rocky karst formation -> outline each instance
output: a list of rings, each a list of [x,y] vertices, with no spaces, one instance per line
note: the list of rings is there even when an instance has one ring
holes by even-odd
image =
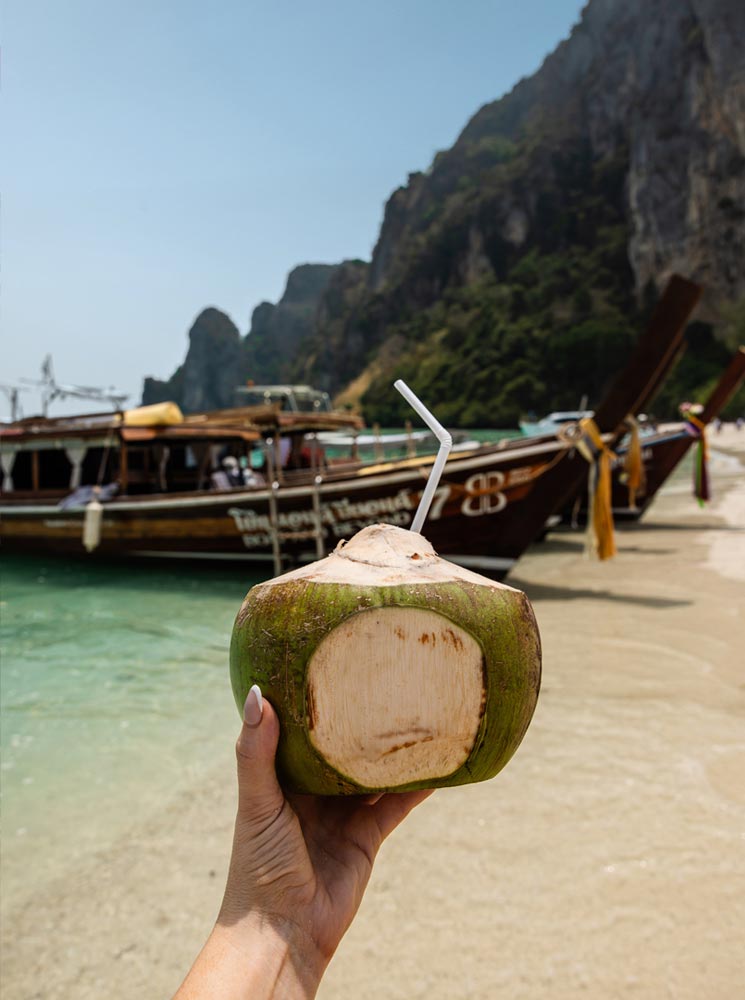
[[[256,307],[252,315],[250,332],[243,342],[242,365],[244,376],[257,382],[278,383],[291,381],[295,365],[298,345],[313,331],[318,304],[338,268],[333,265],[307,264],[295,268],[289,275],[283,296],[276,305],[265,302]]]
[[[390,386],[395,376],[407,378],[453,426],[512,424],[522,410],[574,406],[583,393],[595,400],[640,327],[646,309],[674,270],[703,282],[707,293],[691,334],[685,375],[668,385],[661,409],[673,410],[679,392],[694,393],[727,362],[727,350],[717,340],[728,304],[745,299],[745,4],[740,0],[590,0],[579,22],[534,75],[519,82],[506,97],[485,105],[472,117],[451,149],[438,153],[428,171],[411,174],[406,185],[391,194],[370,265],[356,262],[335,270],[307,320],[282,342],[283,357],[302,341],[287,376],[321,385],[347,402],[361,402],[368,418],[396,424],[405,413]],[[270,363],[274,357],[268,342],[280,336],[262,324]],[[255,353],[258,369],[265,355]]]
[[[242,338],[237,327],[227,315],[215,308],[207,308],[200,313],[189,332],[189,347],[185,361],[168,381],[145,378],[143,394],[143,405],[173,399],[186,413],[235,405],[235,388],[250,378],[255,382],[274,383],[287,381],[296,362],[297,345],[312,332],[319,300],[338,267],[324,264],[305,264],[290,271],[282,298],[277,304],[263,302],[254,309],[249,334]]]
[[[533,164],[550,173],[554,156],[572,141],[596,163],[621,159],[624,165],[624,208],[629,227],[628,253],[637,292],[651,279],[660,286],[674,270],[683,270],[705,283],[712,296],[734,297],[745,292],[745,226],[745,5],[739,0],[593,0],[586,7],[581,21],[535,75],[520,82],[507,97],[483,107],[470,121],[451,150],[438,156],[428,174],[410,174],[409,184],[391,197],[370,270],[370,288],[378,291],[395,277],[396,267],[415,235],[428,229],[439,205],[472,181],[493,180],[493,169],[502,161],[518,156],[528,171]],[[511,183],[494,206],[503,240],[519,248],[537,239],[545,218],[541,188]],[[488,270],[501,270],[488,251],[489,234],[469,225],[460,234],[459,261],[464,284]],[[453,227],[462,222],[464,213],[457,213]]]
[[[185,412],[209,410],[231,405],[241,356],[241,337],[237,328],[227,315],[215,308],[211,307],[203,310],[196,318],[189,332],[189,347],[185,361],[167,382],[152,378],[145,379],[142,401],[144,405],[173,399]]]

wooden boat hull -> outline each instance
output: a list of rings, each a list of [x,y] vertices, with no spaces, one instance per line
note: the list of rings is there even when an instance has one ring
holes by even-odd
[[[612,504],[614,519],[621,521],[638,521],[649,507],[662,486],[695,440],[687,431],[685,425],[676,426],[642,441],[642,458],[645,475],[645,484],[642,490],[637,493],[632,504],[623,469],[623,461],[620,457],[614,464],[612,486]]]
[[[535,535],[530,512],[544,474],[566,457],[570,446],[554,437],[518,445],[490,445],[449,460],[427,519],[427,536],[440,554],[498,578],[506,573]],[[95,557],[164,558],[258,562],[272,562],[273,546],[269,488],[115,499],[103,505],[100,541],[91,554]],[[277,519],[284,567],[317,558],[367,525],[381,521],[409,527],[431,466],[427,461],[413,460],[366,469],[352,476],[332,475],[318,485],[321,547],[317,537],[312,484],[282,486],[276,491]],[[86,555],[83,538],[85,508],[61,509],[56,506],[7,501],[1,505],[3,551]]]

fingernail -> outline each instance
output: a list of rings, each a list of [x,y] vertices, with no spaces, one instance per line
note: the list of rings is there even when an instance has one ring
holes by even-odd
[[[263,699],[261,691],[258,685],[253,685],[249,692],[244,705],[244,719],[247,725],[254,727],[258,726],[261,721],[263,710]]]

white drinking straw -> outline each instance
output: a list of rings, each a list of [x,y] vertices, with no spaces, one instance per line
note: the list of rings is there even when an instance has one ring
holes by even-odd
[[[406,384],[403,380],[399,379],[394,383],[394,387],[407,401],[419,415],[433,432],[440,444],[438,452],[410,528],[414,532],[420,533],[428,512],[452,445],[452,437],[442,426]]]

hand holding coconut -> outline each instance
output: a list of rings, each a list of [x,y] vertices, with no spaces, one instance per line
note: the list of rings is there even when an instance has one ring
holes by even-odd
[[[429,792],[424,791],[368,797],[330,798],[285,795],[277,779],[273,762],[279,737],[279,721],[271,705],[253,689],[246,700],[243,727],[237,743],[239,802],[227,885],[217,924],[174,1000],[209,997],[218,1000],[285,998],[303,1000],[315,996],[322,975],[359,906],[378,850],[386,837]]]
[[[238,615],[231,643],[231,681],[245,720],[237,745],[239,802],[228,882],[217,925],[176,998],[312,998],[328,963],[357,910],[382,841],[433,788],[480,780],[497,774],[515,752],[532,718],[540,682],[540,642],[533,612],[525,595],[440,559],[419,532],[447,456],[451,439],[406,386],[396,385],[441,439],[441,447],[410,532],[390,525],[370,525],[325,559],[251,589]]]

